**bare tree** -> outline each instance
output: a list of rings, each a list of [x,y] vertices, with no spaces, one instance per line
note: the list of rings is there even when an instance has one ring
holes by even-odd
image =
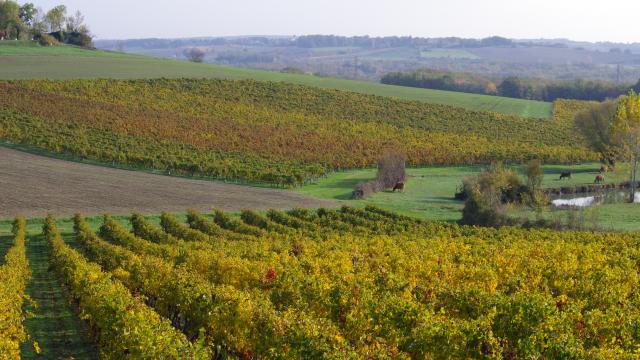
[[[406,181],[406,173],[405,169],[406,161],[406,155],[399,153],[391,153],[378,160],[377,180],[383,189],[392,188],[398,183]]]
[[[68,17],[67,16],[66,23],[67,32],[81,32],[82,29],[81,29],[84,25],[84,16],[80,11],[76,11],[76,13]]]
[[[46,12],[40,7],[38,7],[35,12],[32,22],[31,33],[31,37],[35,38],[40,35],[46,33],[48,30],[48,24],[46,18]]]
[[[406,161],[406,155],[399,153],[392,153],[379,158],[377,165],[378,169],[376,179],[371,181],[359,183],[355,188],[352,194],[352,199],[362,199],[370,196],[377,192],[382,191],[386,189],[393,188],[399,183],[402,183],[406,180],[407,176],[405,169]]]

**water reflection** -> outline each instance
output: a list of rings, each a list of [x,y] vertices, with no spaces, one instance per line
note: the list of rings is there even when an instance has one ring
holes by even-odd
[[[586,207],[595,204],[611,204],[628,202],[629,197],[629,193],[624,191],[616,190],[608,191],[585,195],[586,194],[576,195],[568,195],[562,196],[551,201],[552,207]],[[636,192],[634,199],[634,203],[640,203],[640,192]]]

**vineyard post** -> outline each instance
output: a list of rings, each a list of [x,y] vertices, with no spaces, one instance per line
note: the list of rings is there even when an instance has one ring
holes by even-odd
[[[640,154],[640,148],[639,137],[638,132],[640,132],[640,128],[636,133],[635,149],[634,160],[632,165],[631,188],[631,192],[630,199],[632,204],[635,200],[635,196],[637,188],[638,182],[637,177],[637,173],[638,163]]]

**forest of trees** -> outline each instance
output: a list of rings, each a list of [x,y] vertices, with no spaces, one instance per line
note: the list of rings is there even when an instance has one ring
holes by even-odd
[[[596,80],[573,80],[569,81],[536,79],[526,79],[512,76],[501,79],[495,79],[467,73],[455,73],[423,69],[413,72],[393,72],[382,77],[381,82],[386,84],[443,90],[483,94],[544,101],[554,101],[559,98],[568,99],[601,101],[618,97],[625,94],[631,89],[640,90],[640,80],[635,86],[631,84],[617,84],[612,82]]]
[[[84,22],[84,16],[78,11],[69,15],[66,5],[58,5],[46,11],[37,7],[32,3],[19,4],[12,0],[0,1],[0,39],[5,40],[37,40],[42,45],[50,45],[57,42],[86,47],[93,47],[92,38],[88,27]]]

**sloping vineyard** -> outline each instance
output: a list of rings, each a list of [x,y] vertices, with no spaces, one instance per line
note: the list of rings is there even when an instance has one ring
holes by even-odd
[[[140,298],[135,297],[120,283],[111,279],[111,275],[104,273],[96,264],[87,262],[81,255],[63,242],[53,218],[48,217],[43,230],[53,250],[51,262],[52,266],[69,289],[72,299],[78,302],[82,318],[88,322],[95,335],[103,358],[155,358],[170,359],[207,358],[206,349],[197,350],[184,335],[172,327],[168,320],[162,318],[154,311],[145,305]]]
[[[55,153],[66,153],[107,163],[166,170],[179,174],[199,175],[228,180],[241,180],[291,186],[301,184],[334,170],[372,166],[380,156],[392,150],[405,151],[410,165],[486,163],[495,160],[519,162],[537,157],[547,162],[563,163],[597,159],[596,155],[585,148],[584,142],[572,129],[571,121],[522,118],[487,112],[479,112],[446,106],[280,83],[224,80],[86,80],[64,81],[31,80],[0,83],[0,139],[35,146]]]
[[[0,262],[0,359],[15,359],[20,357],[20,344],[28,339],[23,323],[27,315],[25,307],[28,298],[25,291],[27,283],[31,276],[25,248],[26,234],[26,223],[24,218],[17,218],[13,224],[12,232],[14,237],[14,241],[4,258],[4,262]]]
[[[166,212],[157,224],[136,213],[130,219],[131,230],[122,222],[106,215],[97,230],[80,215],[74,218],[75,249],[64,243],[52,218],[48,218],[44,230],[53,252],[51,262],[88,324],[103,357],[112,358],[255,358],[635,358],[640,337],[640,301],[636,293],[640,280],[640,234],[558,232],[542,230],[476,228],[416,220],[372,207],[361,209],[345,207],[336,210],[244,211],[239,218],[217,211],[209,215],[190,211],[184,223]]]
[[[557,123],[563,124],[566,128],[570,129],[573,123],[576,114],[581,111],[588,110],[591,105],[596,102],[573,100],[559,99],[554,102],[553,113],[554,111],[554,118]]]

